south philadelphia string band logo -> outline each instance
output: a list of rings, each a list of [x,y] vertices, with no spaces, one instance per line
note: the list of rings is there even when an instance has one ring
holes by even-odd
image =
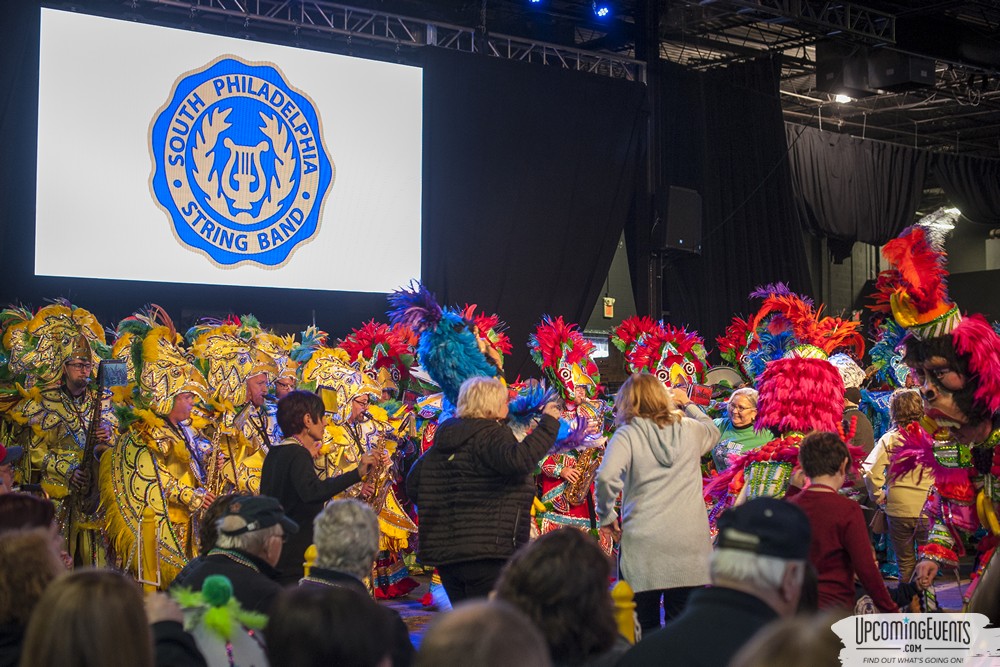
[[[153,165],[151,188],[156,201],[167,214],[181,244],[204,254],[222,268],[251,262],[271,269],[283,265],[296,247],[311,240],[318,233],[323,202],[334,181],[335,169],[324,145],[320,118],[312,100],[289,84],[281,72],[272,64],[252,63],[228,55],[199,70],[186,73],[177,79],[167,104],[158,111],[151,125],[150,142]]]

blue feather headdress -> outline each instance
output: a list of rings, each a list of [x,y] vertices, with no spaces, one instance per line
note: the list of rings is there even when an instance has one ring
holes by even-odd
[[[497,377],[500,373],[499,369],[487,360],[480,349],[476,337],[463,317],[453,310],[441,307],[433,294],[417,281],[411,281],[408,289],[395,290],[388,298],[390,309],[387,314],[392,324],[405,324],[420,335],[417,350],[420,364],[434,382],[440,386],[447,400],[456,405],[459,389],[464,381],[475,376]]]

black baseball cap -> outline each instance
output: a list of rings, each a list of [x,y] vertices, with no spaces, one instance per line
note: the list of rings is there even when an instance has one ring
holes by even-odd
[[[718,519],[718,537],[717,548],[741,550],[788,560],[807,560],[810,551],[811,529],[808,518],[801,508],[789,502],[769,497],[759,497],[723,512]]]
[[[244,520],[245,525],[233,530],[220,529],[220,533],[230,536],[234,536],[267,528],[280,523],[287,534],[297,533],[299,528],[297,523],[286,516],[283,508],[277,499],[267,496],[242,496],[234,499],[230,504],[225,517],[236,516]]]

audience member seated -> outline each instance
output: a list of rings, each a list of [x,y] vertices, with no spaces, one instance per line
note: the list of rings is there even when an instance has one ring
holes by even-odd
[[[216,497],[202,515],[198,531],[198,555],[190,561],[180,572],[171,583],[171,588],[181,588],[190,586],[184,581],[191,571],[199,567],[202,560],[216,545],[218,537],[218,521],[228,514],[229,506],[234,499],[245,497],[243,494],[231,493]]]
[[[348,588],[368,597],[370,593],[363,579],[371,576],[372,569],[378,549],[380,528],[377,517],[368,505],[351,499],[331,501],[314,520],[314,542],[317,552],[315,561],[308,574],[300,582],[301,587],[339,587]],[[412,664],[415,652],[409,636],[409,632],[399,613],[389,608],[376,605],[380,613],[384,615],[392,632],[391,638],[392,648],[391,655],[393,667],[404,667]]]
[[[154,662],[153,638],[155,631],[151,631],[138,586],[124,575],[108,570],[84,569],[61,577],[49,585],[33,612],[27,628],[20,667],[152,667],[156,664],[160,667],[204,667],[204,662],[189,636],[181,632],[157,637],[160,642],[188,641],[188,650],[183,653],[187,660],[180,661],[181,651],[174,651],[171,660]],[[157,614],[151,620],[158,625],[168,623],[178,629],[177,617],[180,608],[167,606],[167,615]]]
[[[818,571],[819,609],[844,608],[853,610],[855,603],[855,573],[879,610],[889,613],[899,612],[899,608],[890,596],[880,575],[862,511],[857,503],[841,496],[838,492],[844,484],[850,457],[847,447],[837,434],[826,432],[814,432],[803,439],[800,445],[799,458],[800,465],[809,483],[802,492],[789,501],[799,506],[808,517],[812,532],[809,554],[809,559]]]
[[[50,500],[23,493],[0,494],[0,534],[13,530],[41,528],[46,530],[65,568],[69,570],[72,566],[72,560],[63,548],[64,543],[55,519],[55,507]]]
[[[842,641],[830,628],[842,618],[840,614],[828,612],[823,614],[799,616],[778,620],[760,632],[729,662],[729,667],[798,667],[805,665],[812,667],[841,667],[839,655],[842,648]]]
[[[49,584],[66,571],[60,556],[60,551],[46,527],[21,530],[5,530],[0,537],[0,667],[16,667],[19,663],[25,632],[31,613]]]
[[[513,605],[526,614],[543,633],[554,665],[590,666],[613,665],[630,646],[618,633],[609,586],[611,571],[609,558],[591,536],[575,529],[561,529],[543,535],[515,554],[502,572],[495,588],[496,598]]]
[[[247,610],[268,613],[281,587],[277,580],[278,572],[275,567],[280,556],[285,536],[297,532],[298,526],[286,516],[278,501],[267,496],[243,496],[232,499],[227,514],[217,522],[219,534],[214,548],[197,563],[192,563],[179,585],[175,582],[170,588],[184,587],[199,590],[207,577],[213,575],[223,575],[231,581],[235,599]]]
[[[474,665],[478,667],[550,667],[549,650],[540,632],[524,614],[507,603],[496,600],[478,600],[464,603],[434,621],[424,636],[417,656],[416,667],[452,667],[456,665]]]
[[[345,587],[309,586],[283,590],[275,604],[265,631],[268,659],[274,667],[328,667],[334,665],[350,665],[354,667],[390,667],[392,646],[385,640],[391,631],[385,616],[379,612],[379,607],[367,596]]]
[[[23,449],[18,446],[6,446],[0,442],[0,495],[14,492],[17,490],[14,483],[14,467],[22,457],[23,453]]]
[[[622,667],[673,664],[695,667],[718,667],[724,665],[763,627],[780,617],[794,615],[799,602],[809,548],[810,529],[808,519],[800,509],[784,501],[766,497],[758,497],[722,513],[718,520],[719,536],[711,561],[712,586],[694,591],[684,611],[670,624],[644,638],[630,650],[618,664]]]

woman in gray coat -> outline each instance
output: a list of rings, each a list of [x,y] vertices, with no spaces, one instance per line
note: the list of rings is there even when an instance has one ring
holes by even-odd
[[[631,376],[619,390],[615,403],[617,430],[608,445],[597,478],[596,511],[601,528],[621,543],[621,576],[635,591],[636,612],[644,634],[659,627],[661,597],[667,620],[679,614],[692,590],[710,583],[709,560],[712,548],[706,509],[702,494],[701,460],[719,440],[719,431],[710,418],[691,402],[684,390],[667,388],[653,375],[641,373]],[[620,492],[622,496],[620,528],[615,503]]]

